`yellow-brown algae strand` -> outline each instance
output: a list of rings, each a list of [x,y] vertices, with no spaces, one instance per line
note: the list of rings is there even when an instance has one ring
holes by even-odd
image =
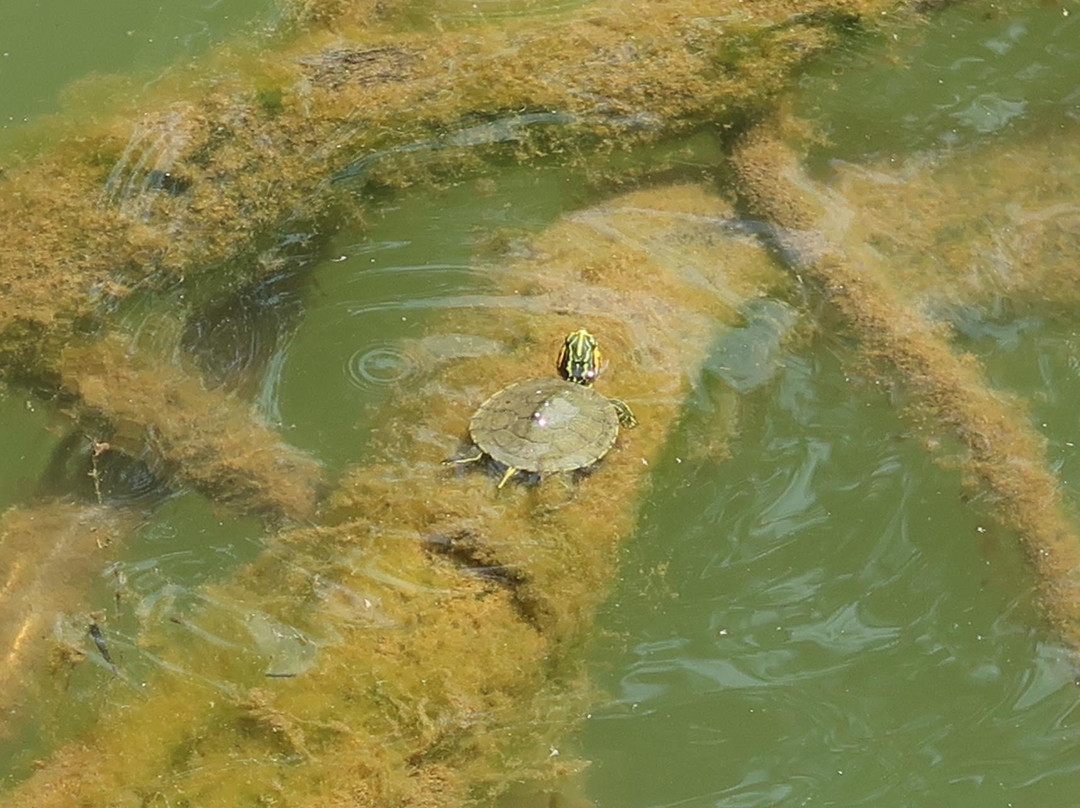
[[[798,65],[842,39],[841,19],[876,20],[892,3],[759,2],[674,0],[643,4],[597,3],[553,22],[522,23],[443,34],[389,34],[353,29],[298,37],[257,59],[220,52],[205,63],[217,78],[181,72],[156,85],[158,96],[141,100],[142,108],[93,126],[80,119],[78,134],[18,166],[6,168],[0,180],[0,360],[21,365],[50,362],[36,353],[64,340],[45,340],[42,329],[70,333],[71,322],[97,314],[100,301],[122,298],[151,279],[190,278],[201,272],[255,274],[259,262],[224,260],[254,247],[254,239],[290,218],[319,218],[332,203],[331,176],[361,158],[370,159],[362,174],[376,185],[398,187],[451,179],[478,170],[477,158],[494,155],[526,161],[553,152],[586,165],[589,153],[658,140],[704,122],[731,123],[766,108]],[[553,123],[488,132],[476,122],[511,117],[507,110],[554,110]],[[160,176],[150,183],[147,166],[156,166]],[[23,350],[4,349],[13,341]]]
[[[228,503],[240,511],[272,519],[305,519],[315,508],[322,468],[313,458],[288,445],[254,415],[251,405],[236,397],[206,388],[197,376],[159,357],[132,353],[126,340],[114,335],[88,346],[67,348],[60,363],[64,387],[78,396],[83,405],[108,421],[114,431],[109,440],[138,455],[148,446],[158,456],[165,472],[181,483],[197,488],[216,501]]]
[[[722,237],[728,206],[696,187],[638,193],[566,218],[535,239],[528,259],[492,267],[492,281],[504,294],[482,309],[454,314],[432,328],[484,336],[506,349],[488,356],[448,361],[401,390],[387,406],[382,443],[364,454],[374,461],[349,473],[333,498],[323,526],[279,534],[260,558],[223,585],[202,588],[204,605],[183,617],[220,641],[212,646],[166,620],[150,626],[139,641],[172,669],[146,687],[147,699],[109,705],[85,745],[67,746],[7,798],[10,806],[111,805],[142,795],[219,807],[286,798],[295,806],[457,806],[498,793],[510,782],[572,770],[566,755],[552,754],[585,711],[588,690],[578,650],[615,572],[617,543],[632,531],[637,499],[716,329],[737,317],[734,306],[783,280],[764,252],[752,240]],[[464,439],[468,414],[491,390],[515,378],[552,375],[554,354],[568,329],[593,327],[612,359],[597,388],[627,398],[640,419],[588,477],[565,486],[559,479],[495,490],[496,479],[478,469],[450,468],[439,463]],[[235,615],[257,611],[310,638],[318,650],[314,665],[291,678],[266,678],[266,660],[248,652],[253,642]]]
[[[294,24],[301,23],[313,28],[323,27],[332,29],[339,34],[354,33],[357,29],[368,30],[400,28],[420,22],[439,29],[452,28],[455,20],[443,18],[446,3],[439,0],[387,3],[374,0],[284,0],[286,20]],[[894,8],[896,4],[888,5],[844,0],[826,3],[801,0],[761,0],[735,19],[762,25],[764,21],[774,21],[814,14],[839,21]],[[602,16],[608,14],[630,19],[623,25],[633,31],[633,14],[639,11],[639,4],[626,0],[614,3],[594,1],[572,10],[573,14],[561,14],[560,18],[585,15]],[[725,3],[712,8],[727,21],[732,8]],[[545,2],[535,3],[521,2],[520,7],[545,7]],[[459,16],[459,5],[453,1],[449,4],[451,14]],[[489,17],[481,23],[472,23],[469,27],[491,26]],[[697,10],[702,13],[709,10],[703,7]]]
[[[822,286],[827,298],[857,335],[866,354],[898,372],[916,399],[911,413],[921,426],[953,433],[966,449],[959,466],[990,493],[993,511],[1002,522],[1018,532],[1039,577],[1045,611],[1067,645],[1080,651],[1080,593],[1076,584],[1080,564],[1080,545],[1073,514],[1068,512],[1060,494],[1060,480],[1046,467],[1043,438],[1031,428],[1025,409],[988,386],[974,357],[953,350],[940,329],[920,315],[887,279],[867,250],[858,252],[853,259],[835,246],[841,239],[825,211],[824,192],[817,190],[802,174],[795,153],[766,126],[741,141],[733,157],[741,192],[753,209],[780,229],[779,240],[792,250],[798,273]]]
[[[890,262],[890,274],[906,292],[930,303],[985,301],[1004,294],[1018,304],[1029,300],[1044,309],[1048,301],[1074,305],[1080,295],[1080,248],[1075,235],[1080,229],[1080,123],[1056,121],[1023,138],[993,139],[974,148],[941,154],[914,155],[902,163],[845,164],[838,167],[835,186],[855,214],[846,240],[869,243]]]
[[[0,738],[10,732],[12,726],[43,719],[39,709],[47,679],[43,678],[49,655],[58,650],[52,629],[59,615],[86,612],[85,592],[99,577],[106,561],[113,558],[127,527],[125,515],[113,509],[60,502],[43,502],[32,506],[8,508],[0,517]]]

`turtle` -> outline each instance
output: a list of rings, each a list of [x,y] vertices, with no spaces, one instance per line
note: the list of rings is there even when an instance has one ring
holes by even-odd
[[[472,416],[469,428],[475,451],[472,455],[446,462],[469,463],[488,457],[506,469],[497,487],[501,489],[518,471],[544,474],[573,471],[591,466],[605,455],[614,444],[620,426],[632,429],[638,422],[626,402],[603,396],[591,387],[601,368],[602,356],[595,337],[584,329],[577,329],[565,338],[556,363],[558,377],[529,379],[504,387],[482,403]]]

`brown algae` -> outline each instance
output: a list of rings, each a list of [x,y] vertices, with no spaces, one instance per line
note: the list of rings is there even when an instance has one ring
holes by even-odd
[[[757,3],[752,12],[736,1],[727,8],[681,0],[630,8],[621,3],[597,4],[547,26],[519,24],[444,34],[390,34],[347,27],[333,34],[319,30],[291,41],[283,52],[269,52],[237,78],[237,66],[193,97],[178,77],[162,86],[178,97],[158,100],[134,117],[106,121],[0,175],[0,263],[4,295],[0,300],[0,341],[15,367],[47,374],[72,325],[139,288],[212,271],[238,273],[240,281],[259,272],[258,262],[222,262],[252,250],[255,239],[294,215],[315,220],[332,204],[335,174],[373,187],[400,187],[475,172],[478,158],[530,160],[541,155],[619,149],[659,139],[707,121],[732,121],[764,108],[799,64],[842,38],[836,19],[872,19],[892,4]],[[722,58],[734,41],[747,42],[740,59]]]
[[[128,342],[114,335],[86,347],[65,349],[59,362],[65,393],[75,393],[84,411],[103,417],[111,442],[136,454],[146,448],[165,465],[157,471],[176,483],[190,485],[242,511],[275,520],[305,518],[313,513],[321,479],[321,467],[311,458],[289,446],[254,416],[250,405],[237,397],[206,388],[197,375],[147,352],[133,352]]]

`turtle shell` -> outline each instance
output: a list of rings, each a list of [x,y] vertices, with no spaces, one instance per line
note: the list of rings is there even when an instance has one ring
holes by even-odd
[[[482,451],[501,464],[531,472],[564,472],[589,466],[601,458],[614,444],[619,428],[618,413],[609,400],[589,387],[555,378],[542,378],[515,383],[495,393],[477,409],[470,422],[470,433],[473,440]]]

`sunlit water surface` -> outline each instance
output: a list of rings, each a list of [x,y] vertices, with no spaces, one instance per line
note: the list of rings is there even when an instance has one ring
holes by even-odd
[[[788,345],[749,316],[745,327],[720,337],[640,510],[640,530],[624,549],[621,579],[602,616],[592,664],[600,697],[578,736],[556,753],[593,759],[585,781],[590,800],[609,806],[940,805],[1072,806],[1080,782],[1080,738],[1073,667],[1045,629],[1034,603],[1035,583],[1012,535],[987,518],[985,503],[969,497],[955,471],[937,467],[912,438],[888,394],[854,368],[852,346],[828,334]],[[361,459],[380,402],[435,362],[499,349],[469,333],[469,309],[515,303],[488,297],[474,267],[478,244],[499,228],[539,229],[583,201],[571,173],[549,168],[507,172],[488,183],[406,195],[384,206],[364,232],[342,232],[290,265],[308,280],[284,278],[202,311],[180,339],[209,376],[246,394],[290,442],[318,456],[333,473]],[[818,162],[962,147],[1068,121],[1078,115],[1080,34],[1075,17],[1049,7],[1003,18],[982,9],[953,11],[891,48],[916,57],[908,69],[860,52],[823,67],[804,81],[805,112],[819,119],[833,140]],[[138,621],[163,605],[198,599],[198,584],[229,573],[261,548],[258,524],[230,517],[190,491],[124,497],[139,476],[118,475],[106,495],[145,514],[138,536],[92,588],[95,607],[114,610],[106,635],[132,681],[142,680],[155,664],[135,643]],[[1072,319],[1004,306],[956,313],[961,341],[985,360],[992,382],[1027,396],[1067,492],[1080,473],[1077,360],[1080,343]],[[86,443],[66,440],[71,427],[32,397],[10,389],[0,395],[1,507],[70,487],[86,499]],[[65,691],[74,717],[0,746],[17,774],[87,718],[118,684],[100,666],[80,669]],[[710,430],[720,430],[733,406],[739,426],[728,457],[712,457],[697,450]],[[54,92],[45,82],[10,108],[29,114]],[[431,315],[459,311],[452,334],[430,331]],[[262,2],[236,0],[236,14],[262,14]],[[754,367],[738,370],[738,356],[755,354]],[[122,68],[106,61],[72,71]]]
[[[51,3],[46,0],[5,0],[0,6],[0,132],[19,126],[36,115],[56,111],[61,92],[72,82],[96,74],[140,72],[147,82],[171,62],[197,54],[246,26],[269,21],[275,12],[275,0],[176,0],[148,2],[144,0],[113,0],[107,3]]]
[[[1075,668],[1038,619],[1032,578],[1013,535],[988,520],[982,500],[968,501],[955,472],[936,467],[916,445],[885,394],[870,380],[851,375],[851,349],[824,337],[808,348],[775,358],[775,378],[744,397],[732,459],[690,464],[671,451],[642,510],[640,533],[626,550],[623,577],[600,622],[604,632],[594,657],[597,682],[609,696],[588,718],[578,744],[593,761],[589,792],[601,804],[627,806],[1069,806],[1080,783],[1080,718]],[[814,158],[824,175],[831,160],[904,159],[915,150],[936,150],[942,155],[997,139],[1074,126],[1080,114],[1080,27],[1075,3],[1006,16],[994,9],[956,8],[892,48],[856,53],[814,70],[803,82],[802,112],[817,120],[830,141]],[[1070,502],[1080,468],[1077,365],[1080,318],[1000,303],[952,313],[961,344],[984,359],[992,384],[1024,395]]]

